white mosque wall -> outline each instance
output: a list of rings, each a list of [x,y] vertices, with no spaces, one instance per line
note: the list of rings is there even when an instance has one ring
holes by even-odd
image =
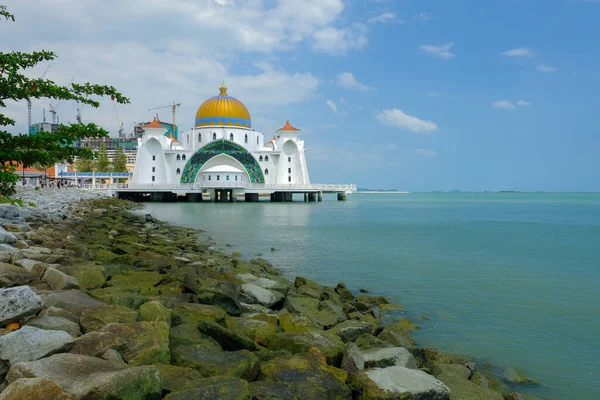
[[[143,145],[138,150],[137,160],[132,179],[133,182],[141,184],[153,184],[168,183],[167,176],[165,154],[162,146],[157,138],[150,138],[144,141]]]

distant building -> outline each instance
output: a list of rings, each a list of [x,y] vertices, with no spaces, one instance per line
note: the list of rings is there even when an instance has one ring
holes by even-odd
[[[32,124],[29,129],[29,135],[33,135],[39,132],[51,132],[51,133],[56,131],[60,125],[61,124],[45,122],[39,122],[41,123]]]
[[[177,124],[173,130],[173,124],[162,121],[156,121],[166,130],[164,134],[167,137],[172,137],[176,140],[179,140],[178,129]],[[139,123],[134,126],[134,137],[141,138],[144,132],[144,126],[148,125],[153,121],[147,121],[149,122]]]

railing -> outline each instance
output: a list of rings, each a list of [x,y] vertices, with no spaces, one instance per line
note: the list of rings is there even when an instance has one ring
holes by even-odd
[[[72,177],[79,178],[130,178],[133,174],[129,172],[59,172],[58,176],[62,178]]]
[[[200,183],[190,184],[155,184],[151,183],[145,184],[114,184],[110,185],[111,189],[115,189],[120,188],[134,190],[174,190],[178,191],[193,190],[201,190],[207,188],[234,188],[254,190],[279,191],[290,191],[294,190],[301,191],[305,190],[312,191],[339,192],[356,192],[356,185],[352,184],[308,184],[304,185],[300,184],[257,184],[234,181],[212,181],[210,182],[204,181]]]

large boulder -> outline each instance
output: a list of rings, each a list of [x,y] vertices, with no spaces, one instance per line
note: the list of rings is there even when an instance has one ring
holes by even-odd
[[[159,364],[155,366],[159,369],[163,391],[169,392],[176,391],[195,384],[204,377],[196,369],[171,365]]]
[[[258,346],[253,340],[242,334],[238,334],[232,330],[225,328],[214,322],[207,320],[201,320],[198,325],[198,329],[203,333],[213,338],[226,350],[240,350],[244,349],[249,350],[257,350]]]
[[[50,330],[58,330],[65,331],[73,337],[77,337],[81,336],[81,332],[79,324],[70,320],[66,318],[55,316],[37,316],[27,321],[26,325],[36,327],[41,329]]]
[[[6,231],[4,228],[0,227],[0,243],[4,243],[9,244],[16,243],[18,240],[16,236],[12,233]]]
[[[79,289],[79,283],[76,279],[71,276],[64,273],[54,268],[47,268],[44,274],[43,278],[45,282],[49,285],[52,290],[56,290]]]
[[[0,287],[8,287],[27,284],[33,280],[29,272],[25,269],[21,267],[14,265],[0,262]]]
[[[261,374],[266,382],[272,382],[276,384],[283,384],[299,399],[352,399],[352,393],[350,389],[333,374],[328,369],[317,357],[310,354],[297,354],[297,355],[277,357],[262,364],[260,368]]]
[[[341,366],[342,369],[351,374],[363,369],[365,365],[365,359],[362,352],[358,346],[354,343],[346,343],[346,344],[342,359]]]
[[[136,311],[126,307],[118,305],[105,305],[107,306],[90,308],[83,311],[80,318],[80,324],[84,332],[90,332],[99,330],[109,323],[124,323],[137,322],[139,314]]]
[[[285,296],[280,292],[266,289],[253,283],[246,283],[241,286],[241,294],[246,303],[259,304],[265,307],[270,308],[282,302]]]
[[[159,295],[158,291],[155,287],[162,281],[163,277],[160,273],[153,271],[142,271],[140,272],[129,272],[119,275],[112,276],[114,277],[105,283],[109,287],[113,287],[123,291],[129,291],[141,294],[142,295]]]
[[[45,330],[24,325],[21,329],[7,334],[0,337],[0,359],[9,361],[11,365],[21,362],[38,360],[39,359],[58,352],[66,351],[72,346],[74,341],[73,337],[64,331],[54,330]]]
[[[248,380],[254,380],[257,376],[259,364],[259,359],[253,354],[247,350],[235,351],[223,351],[211,344],[205,342],[200,344],[186,345],[181,345],[174,348],[172,355],[172,364],[180,366],[193,368],[199,371],[202,375],[207,377],[214,376],[226,376],[239,377]]]
[[[365,370],[365,372],[370,379],[375,382],[378,388],[399,395],[409,392],[412,394],[414,400],[449,400],[450,396],[450,389],[444,384],[430,375],[422,371],[398,366],[394,366],[381,369],[377,369]]]
[[[142,320],[149,321],[162,321],[166,323],[171,326],[172,315],[171,311],[158,301],[155,300],[144,303],[139,310]]]
[[[209,336],[204,334],[199,331],[196,324],[182,324],[170,329],[170,348],[172,349],[176,346],[183,345],[198,344],[205,343],[213,345],[220,350],[222,350],[221,345],[216,340]]]
[[[371,349],[363,351],[364,361],[364,367],[368,369],[371,368],[383,368],[393,366],[400,366],[408,368],[417,369],[417,364],[415,358],[409,351],[401,347],[395,347],[391,348]]]
[[[127,291],[120,287],[104,287],[106,288],[95,289],[90,291],[90,295],[99,300],[105,303],[124,306],[133,309],[138,309],[143,304],[148,301],[148,297],[135,291]]]
[[[41,311],[38,315],[41,316],[48,316],[59,317],[64,318],[76,323],[79,323],[79,317],[71,312],[57,307],[51,306]]]
[[[450,400],[503,400],[504,398],[502,394],[489,389],[472,382],[465,375],[464,366],[456,364],[447,364],[444,369],[444,372],[436,376],[437,379],[445,384],[451,390]]]
[[[39,261],[23,258],[25,259],[15,260],[15,264],[19,265],[29,272],[33,279],[37,280],[41,280],[47,268],[47,264]]]
[[[198,380],[193,386],[176,391],[166,396],[164,400],[186,400],[190,399],[201,400],[211,400],[215,399],[224,400],[251,400],[249,389],[248,381],[239,378],[222,376],[214,377]]]
[[[71,400],[71,397],[63,391],[62,387],[50,379],[44,378],[21,378],[11,383],[0,395],[0,400],[30,400],[34,399],[55,400]]]
[[[122,353],[123,358],[129,365],[144,365],[158,363],[162,363],[169,364],[171,357],[169,346],[169,327],[165,322],[159,321],[142,321],[131,323],[111,323],[104,327],[101,331],[113,333],[126,341],[127,345],[126,349]]]
[[[156,400],[160,399],[162,391],[159,370],[154,366],[145,366],[129,368],[125,365],[119,366],[111,362],[89,356],[74,354],[57,354],[40,360],[15,364],[10,369],[6,379],[10,384],[22,378],[47,378],[59,384],[65,392],[71,395],[73,400],[84,399],[132,399]]]
[[[226,327],[232,331],[240,333],[258,343],[262,343],[266,338],[282,330],[279,326],[272,323],[261,320],[249,318],[241,318],[231,317],[226,319]]]
[[[328,331],[337,335],[345,342],[354,342],[361,334],[368,333],[372,333],[373,326],[367,322],[352,320],[348,320],[340,323]]]
[[[64,309],[73,313],[80,317],[84,310],[90,308],[103,307],[107,305],[105,303],[95,299],[84,293],[78,290],[67,290],[63,291],[50,291],[42,293],[42,296],[47,307],[53,306]]]
[[[200,287],[197,292],[197,299],[199,303],[218,306],[227,312],[227,314],[234,316],[238,316],[243,312],[239,296],[238,285],[228,282],[216,282],[209,286]]]
[[[125,349],[127,344],[125,340],[113,333],[107,332],[89,332],[76,339],[70,353],[86,355],[94,357],[100,357],[109,350],[116,350],[122,353]]]
[[[219,307],[212,305],[188,303],[189,304],[181,304],[173,308],[172,309],[172,324],[175,325],[190,323],[198,323],[202,320],[206,320],[218,322],[224,319],[227,314],[224,310]]]
[[[278,333],[267,338],[265,345],[268,348],[274,350],[285,350],[289,351],[293,354],[306,352],[315,347],[321,351],[326,356],[328,364],[335,365],[340,364],[344,349],[344,344],[338,336],[324,331],[314,329],[306,332],[290,333]]]
[[[289,333],[300,332],[306,332],[312,330],[316,327],[308,317],[302,314],[294,313],[284,313],[279,315],[279,324],[284,331]]]

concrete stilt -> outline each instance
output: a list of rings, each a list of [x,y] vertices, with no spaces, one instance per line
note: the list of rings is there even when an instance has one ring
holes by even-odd
[[[315,202],[317,199],[317,193],[313,193],[315,192],[312,193],[308,193],[308,201],[313,202]]]
[[[323,199],[322,192],[318,192],[318,200],[320,203]]]
[[[304,193],[304,202],[308,202],[309,200],[309,193]]]
[[[346,193],[344,192],[339,192],[338,191],[337,196],[338,201],[344,201],[348,198],[346,198]]]
[[[259,200],[259,198],[258,193],[245,193],[245,201],[248,202],[258,202]],[[273,194],[271,194],[271,201],[273,201]]]

